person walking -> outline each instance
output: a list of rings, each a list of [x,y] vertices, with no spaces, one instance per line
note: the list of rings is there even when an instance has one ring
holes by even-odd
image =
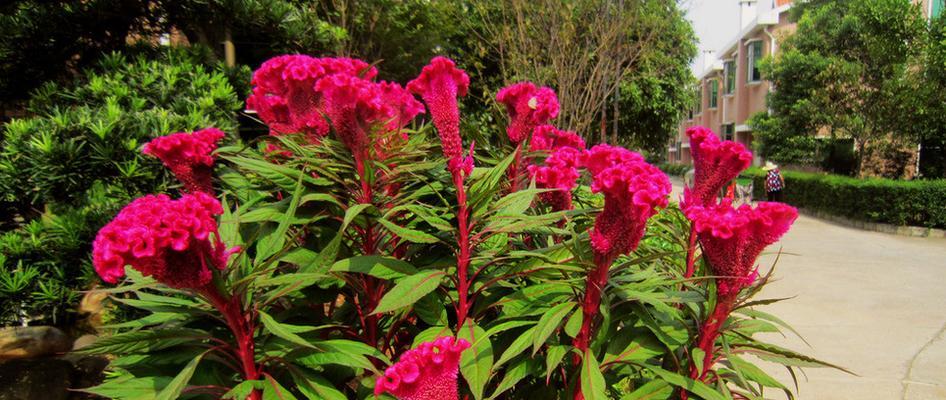
[[[767,195],[767,201],[784,202],[783,197],[783,191],[785,186],[785,182],[779,170],[779,166],[768,160],[762,169],[767,172],[764,183]]]

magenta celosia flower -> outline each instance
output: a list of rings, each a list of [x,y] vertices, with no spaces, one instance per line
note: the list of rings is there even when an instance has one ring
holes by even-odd
[[[538,188],[547,189],[557,189],[554,191],[541,193],[539,196],[542,201],[548,204],[556,211],[568,210],[572,208],[572,201],[571,191],[576,185],[579,174],[578,167],[583,164],[583,150],[565,146],[557,148],[551,153],[542,166],[532,165],[528,167],[529,172],[535,181]]]
[[[357,158],[363,155],[369,140],[368,136],[372,125],[382,120],[387,114],[382,98],[382,92],[380,86],[372,82],[346,74],[333,74],[319,80],[315,88],[323,97],[324,111],[334,127],[337,136],[352,152]]]
[[[393,131],[399,130],[405,126],[419,114],[425,111],[423,104],[416,100],[413,95],[398,83],[382,82],[379,83],[380,87],[382,103],[386,106],[385,125],[388,130]]]
[[[371,80],[377,75],[377,69],[362,61],[348,58],[316,58],[303,55],[286,55],[273,58],[267,61],[255,72],[251,83],[253,87],[252,94],[247,100],[247,109],[256,111],[260,117],[270,128],[270,134],[303,133],[311,142],[316,142],[329,132],[329,126],[322,115],[321,97],[315,90],[314,85],[320,79],[331,74],[344,74]]]
[[[776,242],[787,231],[798,216],[797,209],[781,203],[759,202],[755,209],[746,204],[734,209],[727,199],[720,204],[706,206],[692,205],[686,211],[687,217],[692,221],[703,249],[703,253],[717,279],[717,285],[720,296],[730,295],[753,283],[755,274],[755,261],[764,248]]]
[[[221,270],[226,267],[227,259],[234,250],[227,250],[219,237],[215,216],[223,213],[220,202],[206,193],[198,192],[173,200],[165,195],[151,195],[139,198],[129,204],[108,224],[99,231],[93,243],[93,264],[96,271],[106,282],[115,283],[124,275],[124,266],[129,265],[148,277],[152,276],[158,281],[175,288],[200,288],[212,280],[212,268]]]
[[[633,251],[643,236],[647,219],[655,214],[657,207],[666,207],[671,186],[669,179],[660,170],[644,161],[643,157],[636,153],[623,148],[606,145],[598,145],[589,150],[584,164],[593,176],[592,191],[605,193],[605,207],[596,219],[591,236],[593,249],[607,260]]]
[[[540,125],[535,128],[532,139],[530,143],[530,151],[534,151],[553,150],[560,147],[569,147],[584,150],[586,145],[582,138],[573,131],[560,130],[551,125]]]
[[[457,383],[460,354],[466,349],[470,347],[470,343],[463,339],[455,339],[451,337],[439,337],[435,341],[422,343],[414,349],[408,351],[401,356],[398,362],[388,368],[381,377],[376,380],[375,395],[389,393],[400,400],[458,400],[458,388]]]
[[[429,109],[434,123],[438,131],[442,145],[443,152],[452,171],[464,170],[466,165],[472,166],[472,157],[468,161],[463,159],[463,149],[459,129],[459,113],[457,101],[457,97],[466,95],[469,85],[469,77],[463,70],[456,68],[455,63],[448,58],[439,56],[432,59],[429,65],[425,66],[419,76],[408,83],[407,88],[412,92],[421,96]]]
[[[745,170],[752,163],[752,154],[742,144],[731,141],[720,141],[716,134],[704,127],[689,127],[686,132],[690,139],[691,152],[694,166],[694,177],[693,188],[685,188],[683,208],[693,205],[700,205],[707,206],[712,204],[716,196],[726,184],[737,177],[741,171]]]
[[[496,94],[496,101],[505,104],[510,120],[507,130],[508,137],[514,143],[518,144],[531,135],[535,127],[546,123],[557,116],[559,112],[559,105],[557,97],[553,90],[547,87],[537,88],[532,82],[521,82],[503,88]]]
[[[214,161],[213,152],[217,147],[217,142],[226,135],[220,130],[215,128],[208,128],[190,133],[181,132],[153,139],[143,147],[143,153],[153,156],[161,160],[164,165],[172,171],[176,178],[184,184],[184,188],[189,192],[201,192],[213,194],[212,179],[212,172]]]

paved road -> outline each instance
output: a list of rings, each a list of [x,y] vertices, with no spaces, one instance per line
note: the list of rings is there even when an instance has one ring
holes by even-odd
[[[776,280],[759,296],[766,297],[797,297],[763,308],[795,327],[811,346],[796,338],[773,335],[763,339],[848,368],[860,376],[854,376],[831,369],[805,369],[807,380],[800,378],[798,398],[803,400],[890,399],[918,400],[923,399],[946,399],[946,240],[908,237],[852,229],[802,215],[780,243],[771,247],[771,251],[783,250],[775,272]],[[784,382],[792,382],[783,368],[771,366],[764,368]],[[760,260],[760,265],[769,266],[774,260],[774,254],[766,254]],[[674,181],[675,193],[679,193],[679,181]]]

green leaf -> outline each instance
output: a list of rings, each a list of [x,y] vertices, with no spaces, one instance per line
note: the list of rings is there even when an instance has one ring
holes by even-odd
[[[666,353],[665,347],[650,332],[639,329],[622,329],[608,341],[607,350],[603,360],[603,364],[619,363],[626,362],[641,362]]]
[[[359,342],[341,339],[320,341],[312,343],[312,347],[315,351],[306,351],[302,352],[295,358],[293,362],[299,365],[312,368],[332,364],[355,368],[360,368],[374,371],[375,367],[365,355],[369,355],[379,359],[386,363],[390,363],[387,357],[374,348]]]
[[[590,349],[586,349],[583,356],[580,375],[580,385],[582,394],[586,400],[607,400],[607,392],[606,383],[594,354]]]
[[[533,356],[539,349],[558,328],[564,318],[575,306],[576,302],[567,302],[554,306],[544,314],[542,316],[537,324],[533,341]]]
[[[505,371],[503,377],[495,391],[492,394],[488,399],[494,399],[507,390],[511,389],[517,383],[529,375],[529,360],[520,360]]]
[[[151,352],[179,345],[187,342],[203,340],[210,337],[208,333],[202,330],[182,328],[173,328],[169,329],[153,329],[129,332],[100,338],[90,345],[74,352],[82,355],[105,354],[124,354],[140,352]]]
[[[621,400],[670,400],[674,393],[673,387],[665,381],[661,380],[653,380],[646,383],[632,392],[622,397]]]
[[[550,345],[547,351],[546,358],[546,384],[550,380],[550,376],[561,363],[564,357],[569,351],[569,346],[563,345]]]
[[[264,373],[265,379],[263,387],[263,400],[296,400],[296,397],[271,376]]]
[[[301,368],[291,368],[290,370],[296,387],[308,400],[347,400],[346,396],[332,385],[328,380],[323,377]]]
[[[192,359],[178,374],[172,381],[159,392],[155,398],[157,400],[173,400],[177,399],[193,375],[199,363],[202,359],[206,352],[205,352]]]
[[[350,207],[346,210],[345,215],[343,219],[343,223],[340,231],[344,231],[357,216],[366,209],[373,206],[372,204],[366,203],[360,203]]]
[[[301,174],[293,192],[288,208],[278,219],[279,223],[276,230],[259,240],[256,251],[255,263],[260,264],[265,260],[282,249],[286,239],[286,235],[294,217],[297,209],[303,188],[302,181],[302,176]]]
[[[421,298],[427,294],[437,289],[446,273],[439,270],[427,270],[408,277],[401,280],[389,291],[384,296],[379,302],[372,314],[378,314],[395,310],[412,305]]]
[[[300,267],[298,272],[303,273],[317,273],[322,272],[328,269],[336,259],[343,236],[341,230],[322,250],[314,259],[311,263]]]
[[[437,326],[443,326],[448,323],[447,316],[447,312],[443,302],[436,292],[431,292],[424,296],[414,304],[414,311],[422,321],[430,325]]]
[[[460,330],[457,337],[469,341],[472,346],[461,354],[460,365],[460,371],[467,383],[469,388],[475,399],[482,399],[485,386],[489,380],[493,362],[493,351],[490,340],[485,331],[469,319]]]
[[[438,243],[440,240],[436,237],[427,233],[409,228],[402,227],[383,218],[378,220],[384,227],[397,236],[412,243]]]
[[[244,400],[249,397],[253,390],[260,390],[263,388],[264,382],[259,380],[247,380],[249,381],[244,381],[238,384],[221,397],[225,399]]]
[[[528,329],[524,332],[508,346],[493,366],[494,371],[498,370],[501,365],[510,360],[524,351],[533,343],[533,337],[535,334],[537,326],[535,326]]]
[[[120,400],[153,400],[163,388],[169,384],[172,378],[163,376],[155,377],[145,377],[137,378],[130,374],[126,374],[114,379],[108,379],[100,385],[90,388],[80,389],[81,391],[94,394],[108,398]]]
[[[329,270],[333,272],[346,272],[361,273],[387,280],[392,280],[416,274],[417,270],[414,266],[407,262],[389,257],[374,255],[363,255],[349,258],[335,262]]]
[[[730,354],[726,358],[732,365],[734,369],[738,370],[742,374],[748,379],[767,387],[778,388],[778,389],[787,390],[785,386],[777,380],[766,373],[757,366],[736,356]]]
[[[583,320],[583,313],[581,308],[577,308],[572,314],[566,322],[564,328],[564,332],[570,337],[575,338],[580,330]]]
[[[644,367],[653,372],[663,380],[673,385],[687,390],[706,400],[727,400],[725,396],[703,383],[663,369],[659,367],[646,365]]]
[[[269,315],[262,311],[258,311],[260,321],[261,321],[267,331],[280,338],[301,346],[311,348],[315,348],[309,341],[297,335],[294,331],[295,326],[282,324],[276,321]]]

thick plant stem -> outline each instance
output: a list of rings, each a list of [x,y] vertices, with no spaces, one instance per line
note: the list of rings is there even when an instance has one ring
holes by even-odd
[[[686,269],[685,273],[684,278],[689,279],[694,275],[695,271],[695,256],[697,241],[697,234],[695,226],[691,222],[691,227],[690,231],[686,257]]]
[[[454,184],[456,186],[458,206],[458,243],[459,249],[457,255],[458,301],[456,309],[457,315],[457,329],[459,330],[463,325],[468,315],[470,309],[469,294],[470,283],[468,279],[468,270],[471,256],[469,216],[469,212],[464,184],[464,178],[462,170],[452,171]]]
[[[589,348],[591,338],[595,320],[598,314],[603,290],[607,283],[610,266],[614,258],[595,253],[595,268],[587,274],[585,292],[582,304],[582,310],[583,316],[581,328],[573,341],[573,345],[583,353]],[[576,355],[575,360],[576,365],[580,360]]]
[[[721,329],[728,317],[735,301],[735,294],[731,295],[722,295],[718,297],[716,305],[714,309],[700,328],[697,346],[703,352],[704,356],[701,365],[697,365],[696,360],[691,357],[690,372],[690,378],[695,380],[702,381],[705,379],[710,369],[717,359],[715,352],[715,344],[720,334]],[[688,393],[684,390],[681,390],[681,399],[688,399]]]
[[[221,312],[228,326],[234,335],[237,346],[237,357],[241,363],[243,378],[247,380],[258,380],[261,374],[255,361],[255,344],[253,336],[255,329],[251,318],[244,313],[240,300],[236,297],[226,298],[212,282],[201,289],[200,293],[217,309]],[[258,390],[254,390],[248,398],[252,400],[259,400],[261,395]]]
[[[507,172],[507,178],[510,182],[509,193],[513,193],[519,190],[520,173],[522,158],[522,143],[520,142],[516,147],[514,151],[514,158]]]

